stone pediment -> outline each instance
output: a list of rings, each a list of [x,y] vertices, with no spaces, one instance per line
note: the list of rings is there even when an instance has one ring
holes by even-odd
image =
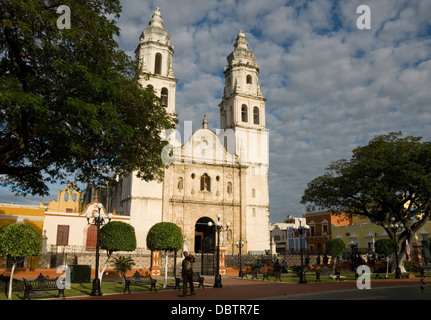
[[[194,132],[185,144],[178,148],[174,148],[173,160],[174,158],[174,163],[186,162],[184,163],[210,164],[219,165],[235,165],[237,159],[235,155],[230,154],[220,142],[219,138],[211,129],[203,128]]]

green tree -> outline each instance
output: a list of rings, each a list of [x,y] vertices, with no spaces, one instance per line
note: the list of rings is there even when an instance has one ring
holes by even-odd
[[[106,268],[113,253],[119,251],[135,251],[137,244],[135,230],[133,226],[127,223],[119,221],[112,221],[102,227],[100,231],[100,242],[101,248],[107,251],[107,258],[103,268],[100,272],[98,276],[102,282],[103,274]]]
[[[324,174],[311,181],[304,192],[301,203],[308,204],[308,210],[313,210],[315,206],[331,210],[336,213],[347,212],[370,218],[385,229],[391,239],[397,239],[399,267],[401,268],[405,259],[406,239],[410,242],[412,237],[426,222],[429,218],[431,213],[431,143],[421,141],[422,137],[402,137],[402,132],[374,137],[366,146],[361,146],[354,149],[351,160],[342,159],[331,163]],[[389,227],[392,222],[391,218],[395,218],[395,223],[403,224],[404,228],[397,234]]]
[[[388,239],[379,239],[375,241],[375,249],[376,253],[385,255],[386,257],[387,264],[386,279],[388,276],[388,271],[389,259],[390,255],[394,254],[396,246],[396,244],[394,240]]]
[[[147,244],[147,248],[151,250],[162,250],[166,252],[165,259],[165,278],[164,287],[168,286],[167,285],[167,281],[168,251],[177,251],[181,249],[183,245],[183,237],[181,229],[175,224],[170,222],[160,222],[152,226],[148,232],[146,240]]]
[[[336,259],[345,252],[346,247],[344,241],[340,239],[330,239],[325,242],[325,252],[333,258],[333,270],[335,270],[336,263]]]
[[[132,270],[133,266],[135,265],[134,261],[131,257],[119,256],[121,257],[116,257],[113,262],[114,271],[121,274],[122,281],[124,284],[124,279],[126,272]]]
[[[10,257],[12,261],[12,265],[9,284],[8,297],[10,301],[12,293],[13,276],[16,265],[22,261],[26,257],[40,255],[42,248],[42,244],[41,235],[31,226],[25,224],[18,223],[14,224],[8,224],[0,228],[0,256]]]
[[[137,62],[119,49],[114,37],[119,35],[120,29],[116,24],[121,12],[120,0],[75,1],[27,0],[1,0],[0,8],[0,183],[10,186],[16,194],[48,195],[48,182],[64,182],[73,175],[76,181],[100,185],[113,180],[115,174],[136,172],[139,177],[146,180],[162,179],[163,173],[162,151],[167,142],[160,139],[161,133],[166,129],[175,128],[175,121],[161,105],[161,100],[148,90],[144,90],[137,80],[140,76]],[[56,26],[60,15],[56,12],[60,4],[70,7],[70,29],[61,29]]]

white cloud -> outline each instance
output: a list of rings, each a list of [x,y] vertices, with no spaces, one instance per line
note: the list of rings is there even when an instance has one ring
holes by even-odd
[[[175,76],[179,79],[177,93],[176,108],[180,121],[193,120],[194,129],[200,128],[204,113],[208,116],[210,127],[218,127],[219,121],[218,106],[223,90],[224,81],[222,72],[226,64],[226,56],[232,51],[235,38],[240,28],[245,32],[250,49],[254,52],[261,71],[259,80],[264,97],[268,99],[266,105],[266,124],[270,132],[270,193],[271,221],[282,221],[287,214],[301,215],[305,209],[299,202],[307,183],[320,174],[330,162],[342,158],[349,158],[354,147],[365,144],[376,135],[401,130],[407,135],[423,136],[425,140],[431,140],[431,51],[430,22],[431,2],[427,0],[382,0],[370,2],[371,16],[371,30],[357,30],[356,23],[358,16],[355,9],[364,2],[357,0],[335,1],[294,1],[274,0],[270,2],[237,0],[162,0],[156,1],[122,0],[123,14],[119,22],[122,32],[118,42],[123,50],[133,52],[142,31],[147,25],[156,6],[160,7],[166,30],[172,35],[171,43],[175,46],[174,65]]]

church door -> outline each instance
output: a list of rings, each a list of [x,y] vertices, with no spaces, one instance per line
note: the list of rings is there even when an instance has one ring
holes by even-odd
[[[214,222],[211,218],[207,217],[202,217],[196,222],[195,227],[195,247],[194,245],[196,256],[198,269],[200,269],[199,272],[204,275],[214,275],[215,261],[215,238],[216,240],[215,233]],[[208,222],[212,222],[212,227],[208,226]]]

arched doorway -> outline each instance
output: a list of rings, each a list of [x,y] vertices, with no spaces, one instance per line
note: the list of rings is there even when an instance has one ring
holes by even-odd
[[[195,253],[209,253],[214,252],[215,248],[215,237],[214,222],[211,218],[207,217],[202,217],[198,219],[195,225],[195,239],[194,248]],[[207,226],[209,221],[214,225],[211,227]]]

